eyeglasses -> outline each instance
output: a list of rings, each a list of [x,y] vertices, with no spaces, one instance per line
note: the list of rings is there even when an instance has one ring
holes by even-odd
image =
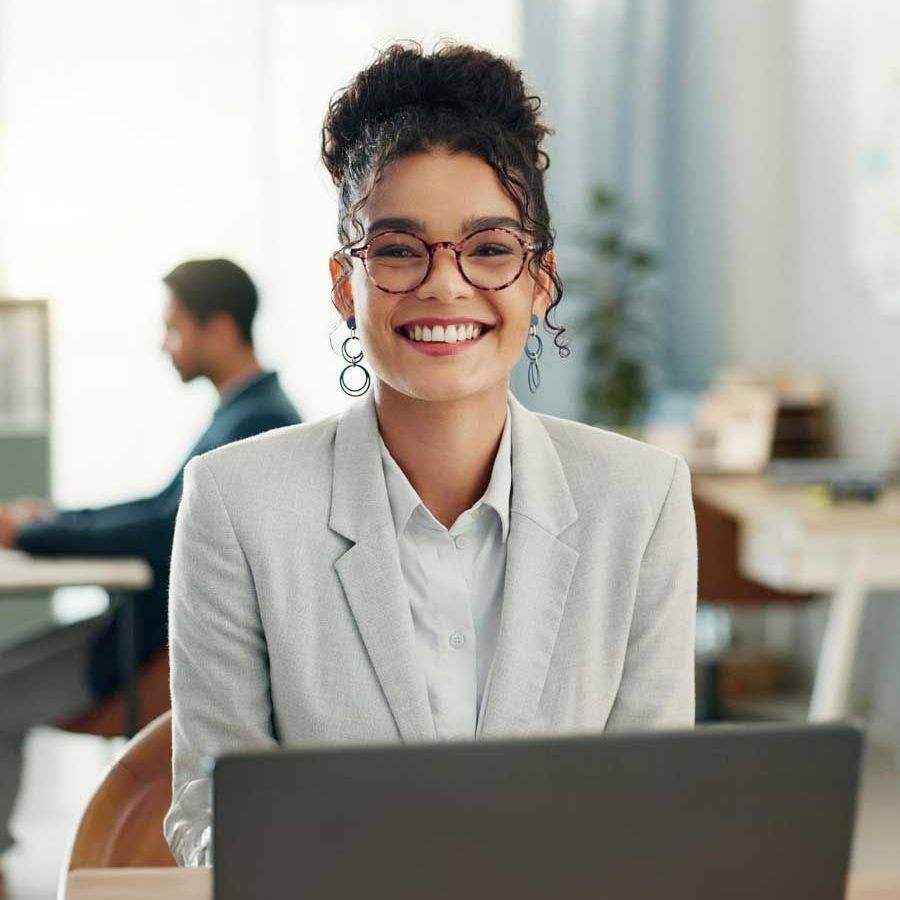
[[[439,249],[448,249],[454,252],[458,268],[464,280],[478,290],[495,291],[508,287],[516,281],[523,271],[528,254],[539,246],[525,241],[510,229],[497,227],[475,231],[458,242],[446,241],[428,243],[414,234],[403,231],[388,231],[377,234],[366,245],[348,250],[350,256],[361,259],[369,277],[380,290],[394,294],[407,293],[420,287],[427,279],[433,267],[435,253]]]

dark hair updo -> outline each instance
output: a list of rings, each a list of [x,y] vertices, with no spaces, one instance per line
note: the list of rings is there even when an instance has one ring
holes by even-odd
[[[568,356],[568,347],[562,336],[566,329],[552,322],[551,315],[562,299],[563,283],[546,261],[554,240],[545,193],[544,176],[550,157],[540,148],[543,138],[552,131],[540,118],[541,100],[527,91],[521,72],[505,59],[471,46],[444,43],[427,55],[417,43],[402,43],[389,46],[332,99],[322,130],[322,158],[339,192],[338,237],[345,249],[363,239],[364,230],[358,214],[388,163],[407,154],[438,149],[474,154],[492,167],[504,189],[515,203],[524,227],[538,246],[528,262],[533,277],[540,268],[552,278],[553,296],[545,319],[561,356]],[[346,277],[348,271],[344,253],[340,255]]]

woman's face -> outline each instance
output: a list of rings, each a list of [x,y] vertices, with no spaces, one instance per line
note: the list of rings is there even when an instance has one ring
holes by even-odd
[[[478,289],[463,278],[451,248],[436,250],[432,268],[423,284],[403,294],[388,293],[373,283],[360,259],[353,259],[352,275],[335,294],[335,301],[344,319],[354,316],[367,365],[376,377],[399,393],[422,400],[441,401],[461,399],[508,383],[509,373],[523,352],[533,312],[542,320],[550,301],[551,280],[542,272],[537,283],[526,265],[518,279],[507,287],[493,291]],[[365,244],[375,235],[390,230],[406,230],[429,242],[458,241],[488,223],[517,228],[519,220],[516,205],[502,188],[492,168],[478,157],[463,153],[427,152],[403,157],[388,165],[359,216],[366,230]],[[449,325],[459,335],[468,335],[469,323],[481,336],[450,342],[415,340],[417,325],[423,338],[440,326],[446,338]],[[386,248],[384,257],[403,255],[402,249]],[[340,271],[333,259],[332,275],[336,282]],[[519,228],[518,232],[527,244],[532,238]],[[485,256],[495,252],[486,247],[478,251]]]

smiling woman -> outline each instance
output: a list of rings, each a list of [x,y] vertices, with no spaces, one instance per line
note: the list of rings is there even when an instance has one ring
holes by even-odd
[[[174,769],[173,802],[166,820],[166,837],[181,864],[207,863],[211,827],[206,757],[237,750],[312,742],[418,741],[689,725],[693,720],[693,648],[697,552],[688,471],[682,460],[643,444],[573,422],[532,414],[509,393],[510,371],[524,351],[532,362],[536,387],[542,320],[565,356],[564,329],[552,320],[562,296],[544,187],[546,126],[516,67],[485,51],[450,44],[428,55],[415,45],[393,45],[333,100],[323,128],[323,157],[339,191],[338,247],[329,260],[333,303],[350,330],[344,349],[350,369],[366,367],[372,390],[340,415],[237,444],[200,458],[188,467],[175,540],[170,593]]]

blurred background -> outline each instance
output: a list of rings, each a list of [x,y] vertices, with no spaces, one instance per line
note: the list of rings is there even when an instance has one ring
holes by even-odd
[[[564,361],[545,351],[541,390],[530,395],[524,368],[514,374],[514,392],[533,409],[617,429],[674,448],[692,462],[701,538],[701,609],[698,625],[698,714],[703,718],[806,718],[814,683],[843,678],[842,713],[865,717],[872,737],[854,865],[887,868],[900,842],[900,574],[891,569],[890,543],[874,579],[849,582],[838,531],[857,548],[875,531],[888,543],[900,534],[895,487],[900,417],[900,6],[892,0],[465,0],[439,4],[375,0],[0,0],[0,500],[42,495],[65,507],[93,505],[153,493],[170,478],[218,402],[208,382],[184,386],[161,351],[164,274],[185,259],[226,256],[248,269],[261,291],[256,347],[307,421],[337,411],[349,401],[339,390],[327,256],[336,247],[334,191],[318,158],[321,122],[330,97],[392,39],[469,41],[514,58],[539,96],[557,133],[548,141],[550,198],[566,295],[557,317],[568,328],[574,352]],[[41,728],[28,738],[25,786],[13,821],[18,843],[3,860],[13,897],[52,897],[57,869],[82,807],[122,741]],[[89,588],[0,599],[0,663],[29,641],[103,612],[106,594]],[[778,555],[834,512],[838,525],[792,581],[794,558]],[[819,674],[833,599],[843,589],[849,612],[831,646],[838,675]],[[757,525],[774,522],[782,530],[759,536]]]

